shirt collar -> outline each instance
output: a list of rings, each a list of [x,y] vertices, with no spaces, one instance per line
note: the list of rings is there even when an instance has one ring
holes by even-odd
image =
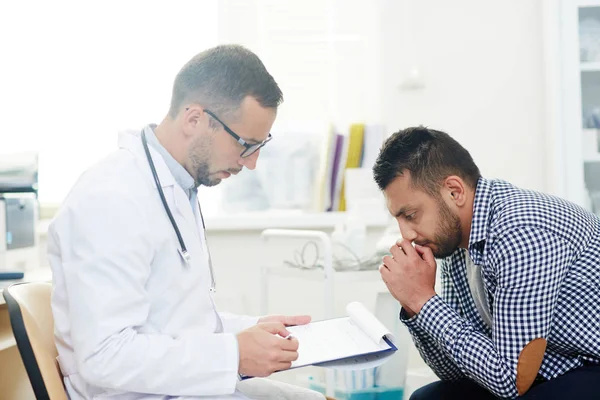
[[[492,199],[492,182],[482,177],[480,177],[478,181],[475,193],[470,235],[469,242],[469,248],[486,239],[489,227],[489,215]]]
[[[177,161],[173,157],[162,145],[158,140],[154,132],[156,126],[155,124],[151,124],[144,127],[144,131],[149,145],[159,153],[165,162],[169,170],[178,184],[186,193],[189,198],[196,189],[194,180],[187,170]]]

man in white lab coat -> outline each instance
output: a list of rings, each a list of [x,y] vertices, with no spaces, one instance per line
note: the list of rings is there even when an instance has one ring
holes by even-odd
[[[261,149],[271,138],[269,133],[283,97],[279,87],[257,56],[241,46],[228,45],[209,49],[197,55],[182,68],[175,80],[169,113],[159,125],[147,125],[142,131],[123,134],[116,152],[84,173],[69,194],[49,229],[49,257],[54,279],[52,303],[60,367],[71,399],[213,399],[267,398],[265,392],[273,398],[324,398],[315,392],[258,379],[239,381],[238,374],[265,378],[275,371],[287,369],[297,357],[298,341],[282,338],[289,334],[285,326],[310,322],[308,316],[255,318],[218,313],[213,302],[214,280],[197,193],[198,185],[212,186],[244,168],[254,169]]]

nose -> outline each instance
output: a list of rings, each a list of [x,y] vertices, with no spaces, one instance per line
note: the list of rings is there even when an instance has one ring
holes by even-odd
[[[257,160],[260,152],[260,148],[258,151],[249,156],[244,158],[240,158],[239,164],[244,167],[248,168],[250,170],[254,170],[256,167]]]
[[[397,222],[403,239],[405,239],[412,242],[413,241],[417,238],[417,234],[414,229],[410,228],[407,223],[398,218]]]

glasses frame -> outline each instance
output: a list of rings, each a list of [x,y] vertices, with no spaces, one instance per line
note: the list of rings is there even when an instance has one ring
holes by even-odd
[[[205,108],[204,111],[222,125],[225,131],[231,136],[241,145],[245,148],[241,153],[239,157],[245,158],[251,156],[263,147],[273,138],[270,132],[267,138],[261,142],[255,144],[251,144],[247,142],[243,139],[230,128],[218,117],[211,111]]]

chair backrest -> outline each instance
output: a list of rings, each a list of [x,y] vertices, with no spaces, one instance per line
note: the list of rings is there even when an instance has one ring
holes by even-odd
[[[22,359],[34,392],[37,399],[62,400],[68,399],[63,383],[62,376],[56,359],[58,354],[54,340],[54,322],[51,307],[51,295],[52,287],[50,283],[34,282],[14,284],[3,290],[3,295],[7,303],[12,330]]]

